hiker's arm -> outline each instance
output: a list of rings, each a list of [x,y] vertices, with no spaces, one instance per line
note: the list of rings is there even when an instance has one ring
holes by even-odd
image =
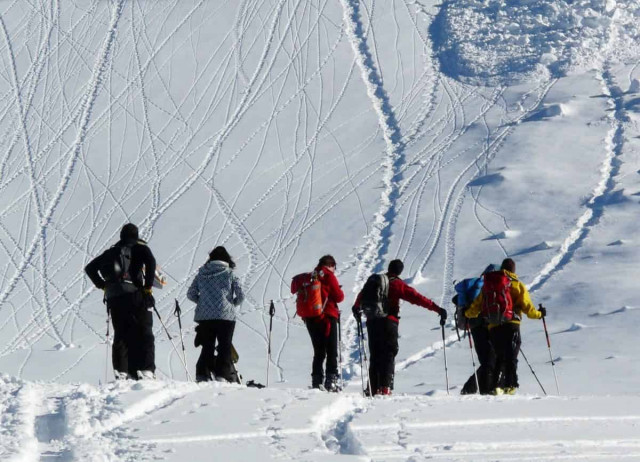
[[[353,305],[355,307],[360,308],[361,296],[362,292],[359,292],[357,296]]]
[[[526,314],[528,318],[533,319],[542,319],[542,313],[536,309],[531,300],[530,295],[528,291],[522,282],[518,281],[515,283],[515,287],[518,292],[518,296],[517,300],[514,300],[514,305],[519,306],[522,311]]]
[[[96,288],[100,289],[104,289],[106,285],[105,281],[100,275],[98,271],[101,265],[100,262],[102,255],[100,255],[87,264],[85,268],[85,272],[92,282]]]
[[[151,251],[148,247],[144,246],[141,248],[144,249],[144,255],[143,259],[145,267],[145,276],[144,287],[148,289],[152,288],[154,283],[156,267],[156,260]]]
[[[233,306],[237,306],[241,305],[245,297],[239,280],[234,274],[232,283],[233,291]]]
[[[192,282],[187,292],[187,298],[191,301],[198,304],[199,298],[198,276],[197,274],[196,276]]]
[[[342,302],[344,299],[344,293],[341,288],[336,277],[333,273],[327,273],[327,280],[329,287],[329,296],[336,304]]]
[[[433,301],[422,295],[416,290],[410,286],[402,282],[400,292],[400,298],[412,304],[417,305],[432,311],[436,312],[440,312],[440,307],[437,306]]]

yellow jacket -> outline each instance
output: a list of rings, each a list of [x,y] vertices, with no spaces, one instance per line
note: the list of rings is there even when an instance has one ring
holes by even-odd
[[[512,299],[514,318],[508,323],[519,324],[522,318],[522,312],[532,319],[541,319],[542,315],[535,307],[532,302],[527,289],[523,283],[518,280],[518,276],[514,273],[505,270],[501,270],[511,279],[510,294]],[[474,300],[469,308],[465,313],[466,318],[477,318],[481,312],[483,301],[483,295],[481,291],[479,296]],[[489,324],[489,330],[498,324]]]

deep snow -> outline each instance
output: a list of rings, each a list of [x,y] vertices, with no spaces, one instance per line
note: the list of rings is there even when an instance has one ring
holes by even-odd
[[[637,328],[640,314],[635,267],[640,254],[636,226],[640,191],[639,66],[640,3],[635,0],[484,0],[361,0],[123,1],[13,1],[0,4],[0,252],[4,262],[0,286],[0,455],[3,460],[212,460],[289,460],[639,460]],[[161,315],[178,341],[174,297],[182,304],[187,361],[193,371],[198,351],[193,348],[192,304],[185,299],[186,288],[213,245],[224,244],[234,256],[249,298],[241,308],[235,339],[243,377],[265,383],[269,300],[276,302],[269,390],[188,382],[179,356],[156,322],[158,382],[109,384],[104,305],[81,268],[114,240],[125,221],[137,222],[169,278],[168,287],[155,293]],[[406,262],[405,279],[451,312],[452,281],[473,275],[509,255],[536,302],[546,306],[560,392],[558,396],[540,321],[523,321],[523,351],[549,394],[546,398],[523,360],[519,367],[521,387],[516,397],[456,397],[471,368],[468,345],[448,324],[445,341],[451,390],[446,394],[442,337],[434,313],[404,305],[394,398],[368,400],[361,397],[359,356],[350,306],[365,277],[398,256]],[[346,294],[342,324],[346,392],[335,396],[308,390],[311,347],[288,290],[290,278],[330,252],[338,259],[338,276]]]

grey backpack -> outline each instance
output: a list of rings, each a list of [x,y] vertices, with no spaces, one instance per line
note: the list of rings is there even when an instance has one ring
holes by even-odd
[[[360,307],[368,319],[381,318],[386,317],[389,313],[388,307],[389,277],[385,274],[373,274],[367,279],[361,292],[360,301]]]

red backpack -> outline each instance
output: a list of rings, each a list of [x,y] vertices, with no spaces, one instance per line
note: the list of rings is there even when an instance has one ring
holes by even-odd
[[[326,302],[323,305],[322,298],[321,284],[317,271],[309,273],[302,273],[297,275],[292,278],[291,287],[291,293],[297,293],[296,306],[296,313],[301,319],[317,317],[322,315]]]
[[[501,271],[495,271],[484,274],[484,283],[482,287],[483,300],[482,309],[482,316],[486,318],[490,324],[502,324],[510,321],[514,318],[513,307],[513,302],[510,294],[511,278]]]

